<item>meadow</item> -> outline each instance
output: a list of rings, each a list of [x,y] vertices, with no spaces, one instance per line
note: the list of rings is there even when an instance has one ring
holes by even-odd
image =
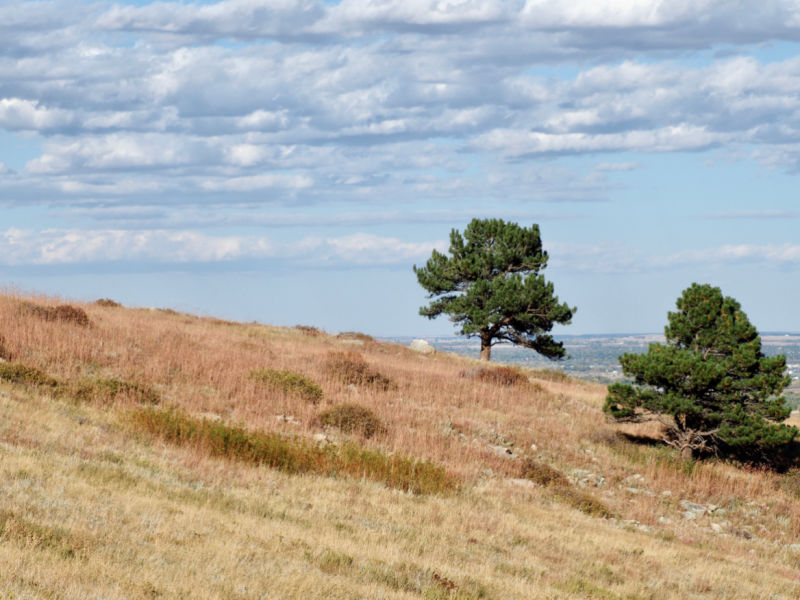
[[[795,598],[800,596],[800,475],[792,469],[780,472],[713,459],[695,464],[656,442],[659,432],[653,425],[619,426],[607,422],[601,410],[606,387],[570,377],[557,370],[488,365],[446,353],[426,355],[358,333],[330,335],[309,326],[283,328],[182,314],[168,309],[130,309],[107,300],[87,304],[6,292],[0,304],[0,598],[308,598],[547,599]]]

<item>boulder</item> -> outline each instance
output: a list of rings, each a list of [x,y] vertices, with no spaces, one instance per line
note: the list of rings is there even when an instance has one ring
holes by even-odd
[[[424,354],[431,354],[435,352],[435,350],[427,341],[420,339],[416,339],[411,342],[409,348],[412,350]]]

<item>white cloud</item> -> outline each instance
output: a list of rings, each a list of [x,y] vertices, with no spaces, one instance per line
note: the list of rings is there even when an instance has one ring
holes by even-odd
[[[162,264],[185,263],[215,263],[248,260],[279,259],[283,261],[292,261],[298,265],[379,265],[402,264],[427,258],[434,248],[446,249],[445,241],[421,242],[407,242],[397,238],[361,233],[338,237],[307,237],[291,242],[277,242],[266,237],[250,236],[216,236],[194,231],[144,230],[75,230],[53,229],[38,231],[12,228],[0,233],[0,265],[62,265],[86,263],[139,262]]]
[[[13,131],[22,130],[35,130],[39,131],[65,127],[73,123],[73,116],[69,111],[41,106],[39,102],[17,98],[0,98],[0,128]]]

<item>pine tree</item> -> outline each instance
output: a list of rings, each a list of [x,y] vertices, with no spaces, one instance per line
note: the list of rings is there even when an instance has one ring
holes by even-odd
[[[668,325],[665,329],[666,344],[650,344],[647,354],[625,354],[619,359],[625,374],[634,378],[634,385],[618,383],[610,385],[604,411],[618,421],[634,421],[657,420],[666,426],[664,441],[679,449],[685,458],[701,452],[719,452],[764,458],[790,442],[798,433],[797,429],[781,423],[789,416],[790,410],[781,394],[791,381],[785,372],[786,356],[763,356],[760,337],[735,299],[723,296],[719,288],[695,283],[683,292],[677,303],[677,311],[668,313]]]
[[[498,219],[472,219],[462,235],[454,228],[450,235],[449,257],[435,250],[424,268],[413,267],[421,286],[429,292],[430,304],[420,308],[420,314],[432,319],[446,313],[453,322],[461,325],[459,333],[469,337],[476,336],[481,340],[481,360],[490,360],[491,346],[503,340],[532,349],[551,359],[565,357],[563,345],[548,334],[554,323],[569,324],[576,309],[560,303],[550,283],[539,273],[546,267],[548,256],[542,248],[538,224],[527,228]]]

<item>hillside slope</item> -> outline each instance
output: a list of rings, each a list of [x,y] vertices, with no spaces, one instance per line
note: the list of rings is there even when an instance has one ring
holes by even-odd
[[[606,389],[546,371],[514,371],[442,354],[427,356],[358,335],[335,337],[307,328],[274,328],[161,311],[92,304],[58,309],[59,300],[5,295],[0,299],[0,598],[625,598],[797,598],[800,594],[800,484],[796,475],[741,469],[718,461],[697,465],[681,461],[672,450],[645,441],[657,431],[612,426],[599,411]],[[343,404],[366,408],[377,421],[365,427],[367,414],[330,412]]]

